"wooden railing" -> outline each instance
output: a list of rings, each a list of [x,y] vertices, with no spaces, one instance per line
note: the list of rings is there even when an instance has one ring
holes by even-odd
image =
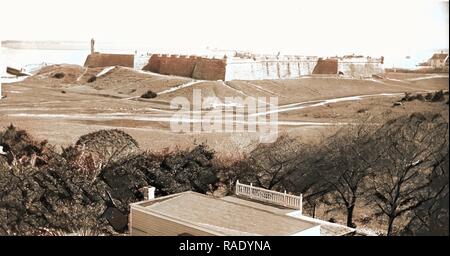
[[[302,214],[302,195],[298,196],[287,194],[286,191],[283,193],[271,190],[263,189],[264,188],[254,187],[251,183],[250,185],[242,184],[237,181],[236,183],[235,194],[238,195],[247,197],[251,199],[262,201],[295,209],[299,209]]]

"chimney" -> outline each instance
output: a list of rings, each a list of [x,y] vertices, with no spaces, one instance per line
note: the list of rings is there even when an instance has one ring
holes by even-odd
[[[151,200],[155,198],[155,190],[156,188],[152,186],[147,186],[143,188],[144,199],[147,200]]]

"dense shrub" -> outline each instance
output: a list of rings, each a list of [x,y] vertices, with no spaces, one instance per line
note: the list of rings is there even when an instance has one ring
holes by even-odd
[[[214,153],[201,144],[192,150],[159,153],[157,154],[139,151],[138,144],[130,135],[118,130],[103,130],[82,136],[74,145],[67,148],[60,154],[55,153],[47,143],[34,141],[26,132],[11,126],[0,132],[0,143],[7,155],[0,155],[0,222],[0,235],[18,234],[23,235],[46,235],[70,233],[86,230],[96,234],[110,234],[121,233],[127,231],[129,204],[143,199],[142,188],[150,185],[156,187],[156,195],[165,195],[190,190],[205,193],[213,190],[218,180],[217,170],[212,163]],[[43,161],[39,164],[33,164],[37,157]],[[24,156],[34,160],[24,161]]]
[[[444,92],[441,90],[436,92],[435,92],[434,96],[431,99],[432,102],[436,102],[443,101],[445,100],[444,96]]]
[[[97,77],[95,76],[91,76],[87,81],[88,83],[92,83],[92,82],[96,81]]]
[[[52,77],[57,79],[61,79],[65,77],[65,74],[61,72],[60,72],[53,74],[53,76]]]
[[[157,97],[157,94],[154,92],[150,90],[148,90],[148,91],[141,95],[141,98],[149,99]]]

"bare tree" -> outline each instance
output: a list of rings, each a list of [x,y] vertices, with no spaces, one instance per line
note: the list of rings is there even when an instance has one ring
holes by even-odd
[[[373,202],[379,211],[379,214],[386,216],[388,220],[387,235],[393,235],[394,231],[394,221],[399,217],[409,214],[416,209],[436,196],[434,193],[430,193],[429,187],[433,184],[433,166],[436,162],[436,155],[440,153],[444,148],[449,146],[446,142],[448,135],[448,123],[439,115],[431,115],[427,116],[415,113],[408,117],[404,117],[389,121],[378,130],[374,136],[376,143],[373,147],[374,152],[380,155],[375,171],[371,173],[370,184]]]
[[[302,156],[303,152],[307,150],[307,146],[300,143],[296,139],[288,137],[287,135],[282,135],[274,143],[266,144],[260,144],[253,150],[249,153],[246,159],[238,164],[237,168],[240,169],[238,175],[241,180],[245,180],[250,182],[254,182],[259,186],[268,189],[280,188],[284,189],[286,186],[290,175],[299,170],[305,160]]]
[[[363,123],[358,125],[344,127],[335,134],[326,140],[321,147],[321,152],[317,154],[322,156],[316,164],[316,172],[319,178],[328,186],[329,204],[342,206],[345,207],[347,216],[346,224],[350,227],[355,227],[353,220],[353,215],[357,200],[365,194],[365,180],[371,170],[372,166],[377,160],[378,156],[371,153],[373,140],[372,135],[374,128]]]
[[[427,190],[429,200],[413,211],[413,216],[401,233],[407,235],[449,235],[449,168],[448,135],[446,139],[447,146],[438,154],[436,154],[434,163],[432,167],[432,179],[430,185]]]

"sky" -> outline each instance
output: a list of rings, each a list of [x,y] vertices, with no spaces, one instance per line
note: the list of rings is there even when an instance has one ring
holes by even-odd
[[[51,0],[0,1],[0,40],[60,40],[89,41],[92,37],[98,41],[121,43],[145,43],[153,47],[178,48],[197,48],[210,47],[224,49],[237,49],[265,53],[276,53],[333,56],[353,53],[376,56],[405,56],[419,52],[447,48],[449,44],[448,35],[449,23],[448,10],[441,1],[435,0],[298,0],[188,0],[166,0],[162,1],[148,0],[67,0],[63,1]]]

